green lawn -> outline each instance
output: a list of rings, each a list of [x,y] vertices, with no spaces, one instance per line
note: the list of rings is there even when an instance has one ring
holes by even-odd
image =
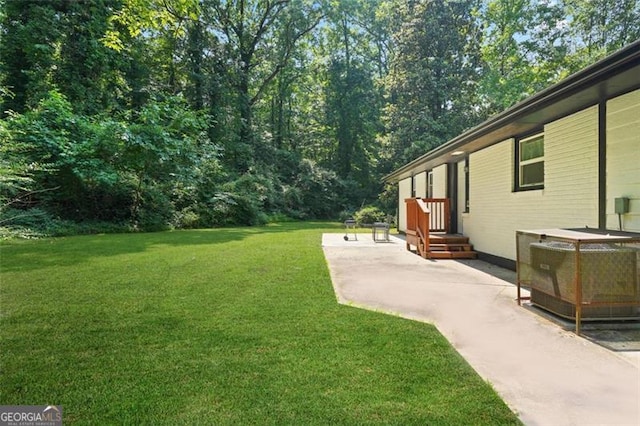
[[[63,404],[65,423],[92,424],[431,424],[518,424],[517,418],[492,390],[430,325],[337,304],[320,244],[322,232],[342,232],[341,226],[324,223],[295,223],[263,227],[91,236],[0,243],[0,263],[0,405]]]

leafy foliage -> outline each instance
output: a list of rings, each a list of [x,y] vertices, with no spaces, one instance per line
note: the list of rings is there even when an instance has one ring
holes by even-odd
[[[354,213],[354,218],[358,225],[370,225],[376,222],[384,222],[386,217],[385,213],[375,206],[366,206]]]
[[[12,162],[13,166],[22,165],[21,170],[15,170],[6,184],[7,194],[11,189],[14,198],[21,199],[22,194],[29,194],[28,200],[19,201],[18,205],[24,208],[37,206],[63,218],[77,221],[94,220],[130,221],[135,228],[154,229],[165,227],[174,210],[174,188],[191,180],[195,166],[200,161],[211,161],[206,154],[198,155],[198,150],[211,150],[210,146],[199,139],[204,133],[204,122],[178,99],[149,103],[133,123],[88,117],[74,113],[71,104],[59,92],[51,92],[35,109],[21,115],[13,115],[6,120],[8,139],[4,148],[10,158],[20,158],[22,162]],[[19,179],[32,185],[19,187],[15,183]]]
[[[491,115],[640,37],[640,2],[607,0],[553,1],[515,0],[410,1],[406,0],[284,0],[280,1],[164,0],[0,1],[0,210],[2,227],[23,226],[15,217],[31,218],[53,229],[56,221],[73,224],[109,222],[136,230],[261,224],[270,217],[327,218],[371,204],[393,214],[397,193],[381,184],[381,177]]]
[[[445,142],[465,129],[479,122],[483,116],[478,114],[476,83],[478,79],[477,71],[480,59],[477,54],[479,24],[472,13],[479,3],[473,0],[450,2],[440,1],[429,2],[408,2],[397,9],[398,18],[403,24],[395,35],[397,59],[387,81],[390,100],[387,106],[385,116],[389,137],[387,144],[389,151],[389,171],[417,157],[423,153]]]

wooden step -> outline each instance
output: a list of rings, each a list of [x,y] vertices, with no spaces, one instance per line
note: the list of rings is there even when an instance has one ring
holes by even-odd
[[[478,254],[474,251],[432,251],[428,253],[428,258],[433,259],[476,259]]]
[[[429,250],[425,255],[426,258],[435,259],[473,259],[477,258],[477,253],[473,250],[473,246],[469,241],[468,237],[458,234],[429,233]],[[418,248],[420,241],[416,232],[407,232],[406,237],[407,249],[419,255],[420,255],[420,248]],[[415,251],[412,246],[416,247]]]
[[[457,243],[453,244],[445,243],[443,244],[430,244],[429,246],[431,251],[473,251],[473,245],[466,243]]]
[[[435,244],[469,244],[469,238],[465,236],[460,235],[440,234],[430,234],[429,237],[430,243]]]

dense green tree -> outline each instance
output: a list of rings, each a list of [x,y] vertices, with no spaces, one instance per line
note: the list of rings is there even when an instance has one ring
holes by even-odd
[[[258,154],[255,148],[257,138],[253,129],[253,109],[271,83],[286,66],[299,40],[313,29],[320,21],[321,16],[314,3],[300,0],[261,1],[253,0],[212,0],[209,4],[215,20],[215,28],[219,31],[228,56],[228,64],[233,70],[233,86],[235,90],[235,106],[238,112],[239,126],[238,139],[225,146],[230,165],[240,172],[248,171]],[[279,31],[285,31],[286,37],[278,37]]]
[[[3,79],[2,84],[14,95],[9,97],[2,96],[2,111],[11,110],[17,112],[23,112],[36,105],[43,96],[50,90],[53,83],[52,75],[55,69],[56,61],[56,56],[60,47],[61,25],[61,14],[64,4],[57,1],[27,0],[22,1],[8,0],[2,4],[3,8],[2,21],[2,36],[0,40],[0,75]]]
[[[108,29],[107,21],[121,5],[121,0],[86,0],[70,1],[48,0],[26,1],[8,0],[4,8],[3,26],[5,30],[0,43],[0,52],[4,60],[0,63],[4,84],[15,96],[4,98],[3,110],[22,112],[32,108],[53,88],[63,93],[76,107],[79,112],[95,114],[110,110],[116,110],[122,107],[122,93],[125,88],[120,79],[125,62],[110,49],[105,46],[102,41]]]
[[[376,72],[380,71],[379,54],[373,37],[368,32],[364,23],[365,19],[360,12],[361,1],[343,2],[329,14],[329,24],[326,44],[329,51],[329,61],[326,71],[327,78],[325,88],[326,128],[330,131],[329,140],[333,141],[329,159],[333,168],[342,179],[353,184],[347,185],[348,195],[357,206],[365,199],[371,200],[374,195],[370,190],[379,190],[372,181],[376,176],[377,150],[375,146],[377,133],[381,128],[380,115],[383,99],[381,90],[377,90],[375,83]]]
[[[567,75],[567,67],[562,65],[567,55],[566,32],[566,16],[562,3],[540,2],[536,0],[492,0],[487,2],[482,11],[481,21],[484,22],[484,36],[482,46],[482,58],[484,65],[483,77],[480,81],[480,89],[483,96],[483,105],[491,113],[499,112]]]
[[[402,24],[395,36],[395,54],[387,82],[389,101],[385,117],[389,134],[386,143],[387,170],[400,165],[439,145],[479,121],[477,87],[479,63],[479,25],[473,12],[480,4],[474,0],[450,2],[442,0],[435,0],[429,2],[399,1],[395,9]]]
[[[174,209],[173,187],[191,181],[200,164],[211,150],[203,139],[204,119],[186,108],[185,103],[178,99],[149,102],[131,123],[106,119],[92,118],[75,112],[71,103],[62,95],[52,91],[32,110],[24,114],[11,116],[6,122],[9,134],[2,147],[9,158],[21,157],[21,162],[13,161],[14,165],[23,165],[14,175],[35,182],[30,188],[15,188],[15,198],[29,191],[40,193],[30,201],[66,219],[83,220],[131,220],[134,224],[146,227],[168,222]]]
[[[0,225],[17,217],[56,218],[80,221],[108,220],[146,229],[172,225],[184,227],[263,223],[268,214],[285,214],[296,218],[329,217],[370,203],[381,189],[380,177],[442,143],[487,117],[640,37],[640,1],[634,0],[179,0],[0,0],[0,89],[2,113],[0,124]],[[387,187],[377,203],[393,212],[396,195]]]
[[[107,22],[112,13],[120,7],[121,0],[76,0],[67,3],[60,15],[61,30],[58,55],[54,79],[56,85],[75,106],[78,112],[89,114],[97,114],[106,111],[120,109],[118,95],[123,86],[118,81],[124,61],[101,42],[108,28]]]
[[[640,1],[636,0],[566,0],[566,13],[570,20],[567,24],[571,35],[572,53],[570,65],[574,71],[587,65],[607,55],[640,38]]]

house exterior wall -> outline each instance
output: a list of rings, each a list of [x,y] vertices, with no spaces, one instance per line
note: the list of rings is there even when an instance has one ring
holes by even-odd
[[[427,172],[423,172],[415,175],[414,177],[414,181],[415,197],[423,197],[423,198],[427,197]]]
[[[470,155],[470,186],[469,191],[470,213],[462,215],[464,233],[468,236],[478,251],[514,260],[516,256],[515,230],[564,227],[598,227],[598,107],[594,106],[548,124],[544,128],[545,169],[544,189],[514,192],[514,139],[509,139]]]
[[[398,202],[398,214],[397,223],[398,231],[406,232],[406,211],[405,198],[412,198],[412,178],[408,178],[403,180],[399,181]]]
[[[618,215],[615,214],[614,201],[616,197],[628,197],[630,212],[622,216],[623,230],[635,232],[640,232],[640,89],[607,101],[607,128],[606,167],[607,171],[606,184],[606,229],[619,229]]]
[[[433,191],[432,198],[446,198],[447,194],[447,168],[446,163],[433,169]]]

